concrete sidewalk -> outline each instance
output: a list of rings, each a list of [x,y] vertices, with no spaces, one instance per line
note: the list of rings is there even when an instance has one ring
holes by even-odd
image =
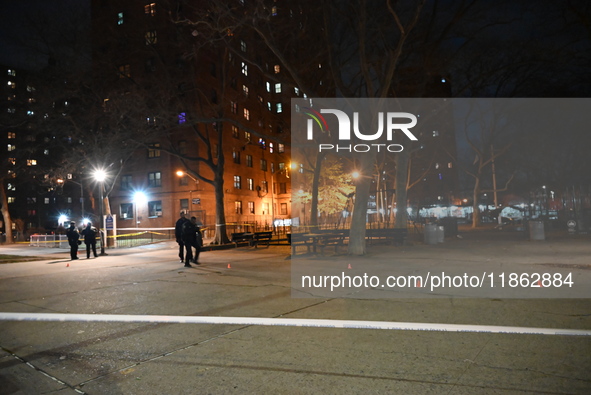
[[[347,394],[442,394],[586,394],[591,392],[591,339],[587,337],[536,335],[259,326],[216,324],[174,324],[0,321],[0,370],[1,394],[67,393],[108,394],[216,393]],[[420,245],[400,247],[377,246],[364,258],[342,255],[304,256],[293,262],[288,259],[290,247],[246,248],[206,252],[200,256],[201,266],[185,269],[178,261],[176,243],[165,243],[123,250],[107,250],[108,256],[70,261],[67,252],[48,253],[49,260],[0,265],[0,311],[9,312],[246,317],[359,320],[443,324],[496,325],[554,328],[591,329],[591,303],[589,299],[524,299],[444,298],[363,299],[353,297],[291,298],[291,263],[312,267],[330,261],[355,268],[395,253],[398,265],[455,260],[475,265],[483,261],[516,256],[525,263],[555,262],[577,265],[589,264],[589,241],[584,239],[535,243],[478,232],[436,246]]]

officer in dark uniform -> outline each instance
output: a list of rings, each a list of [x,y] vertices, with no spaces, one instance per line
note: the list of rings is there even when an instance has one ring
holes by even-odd
[[[74,260],[79,259],[77,255],[78,251],[78,247],[81,243],[80,239],[80,235],[77,229],[76,230],[75,222],[72,221],[68,230],[66,234],[68,239],[68,241],[70,248],[71,259]]]
[[[186,222],[189,222],[189,219],[186,218],[185,213],[184,211],[181,211],[180,216],[175,225],[175,232],[176,242],[178,243],[179,247],[179,254],[178,254],[181,263],[184,262],[184,254],[185,246],[183,242],[182,234],[183,226]]]
[[[197,226],[197,222],[196,217],[191,217],[191,220],[184,223],[182,229],[182,240],[185,246],[186,251],[185,256],[185,267],[191,267],[190,262],[192,262],[198,265],[200,264],[197,260],[200,252],[200,246],[199,241],[201,236],[199,227]],[[192,248],[195,248],[195,255],[193,257]]]

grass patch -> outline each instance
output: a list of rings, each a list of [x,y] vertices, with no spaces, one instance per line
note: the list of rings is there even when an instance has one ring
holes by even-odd
[[[47,259],[46,257],[26,256],[12,255],[8,255],[0,254],[0,264],[11,263],[23,262],[32,261],[43,260]]]

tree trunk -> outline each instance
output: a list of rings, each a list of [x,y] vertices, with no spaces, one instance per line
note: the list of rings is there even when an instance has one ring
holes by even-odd
[[[218,170],[215,175],[216,180],[214,184],[215,198],[216,203],[215,222],[215,237],[212,244],[220,245],[230,243],[227,234],[227,229],[225,215],[224,188],[223,171]]]
[[[407,204],[408,169],[409,165],[410,155],[409,151],[403,150],[396,155],[396,178],[395,182],[396,194],[396,205],[395,228],[400,229],[406,229],[408,219]]]
[[[480,212],[478,202],[478,197],[480,193],[480,177],[476,177],[475,180],[475,184],[473,192],[473,209],[472,228],[477,228],[480,224]]]
[[[318,229],[318,215],[319,183],[320,175],[322,167],[322,162],[326,154],[324,153],[318,153],[316,157],[316,161],[314,169],[312,185],[311,198],[310,230],[313,231]]]
[[[360,163],[361,167],[359,170],[361,174],[358,180],[356,187],[354,207],[352,215],[351,225],[349,237],[348,253],[352,255],[364,255],[366,252],[366,245],[365,241],[367,209],[372,177],[372,170],[375,159],[375,154],[360,155]]]
[[[11,219],[8,207],[8,201],[5,188],[3,181],[0,187],[0,212],[2,213],[5,230],[6,236],[6,243],[10,244],[14,243],[12,231],[12,219]]]

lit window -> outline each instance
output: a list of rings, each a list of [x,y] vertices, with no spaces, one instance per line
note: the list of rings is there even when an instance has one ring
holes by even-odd
[[[49,204],[50,203],[50,199],[46,197],[45,199],[44,197],[44,204]]]
[[[250,115],[249,110],[245,108],[243,112],[244,117],[246,120],[250,120]]]
[[[271,92],[271,84],[270,82],[266,82],[266,88],[267,92]]]
[[[241,65],[241,71],[243,75],[247,76],[248,74],[248,65],[244,62],[242,62]]]
[[[295,87],[294,88],[294,92],[296,96],[299,96],[300,92],[299,88]]]
[[[27,92],[33,92],[37,90],[32,86],[28,85],[26,89],[27,89]]]
[[[131,76],[130,69],[130,65],[128,64],[124,65],[122,65],[118,67],[118,72],[119,78],[130,78]]]
[[[249,88],[245,85],[243,85],[243,93],[247,98],[249,94]]]
[[[122,25],[124,22],[124,14],[123,12],[119,12],[117,15],[117,23],[118,25]]]
[[[35,166],[37,165],[37,161],[34,159],[27,159],[27,166]]]
[[[261,188],[262,192],[267,193],[268,193],[268,182],[266,181],[262,181],[261,184]]]
[[[16,71],[11,69],[8,69],[8,75],[11,76],[16,76]]]
[[[259,138],[258,143],[260,147],[264,150],[266,149],[266,140],[262,138]]]
[[[275,65],[274,68],[274,72],[277,73],[275,74],[280,73],[280,67],[279,65]]]
[[[44,155],[48,156],[49,154],[49,150],[47,149],[44,150]]]
[[[235,201],[235,213],[238,214],[242,214],[242,202],[240,201]]]
[[[255,214],[255,203],[256,202],[250,201],[248,203],[248,210],[250,214]]]
[[[276,103],[276,112],[278,113],[282,113],[282,103]]]
[[[10,151],[14,151],[16,148],[16,146],[12,144],[8,144],[7,146],[7,150]]]
[[[277,16],[277,6],[273,6],[271,10],[272,17],[273,16]]]
[[[241,189],[241,176],[234,175],[234,188],[239,189]]]
[[[247,181],[248,189],[252,191],[254,190],[254,180],[252,178],[248,178]]]
[[[157,43],[157,34],[155,30],[153,30],[145,33],[145,39],[146,45],[152,45]]]
[[[9,80],[7,84],[9,88],[15,89],[16,87],[16,83],[11,81],[10,82]]]
[[[14,132],[8,132],[8,136],[7,134],[8,139],[15,139],[16,137],[16,133]]]
[[[432,134],[433,137],[438,137],[439,135],[439,131],[433,131]]]
[[[272,110],[272,106],[270,102],[267,102],[267,106],[269,111],[271,111]]]
[[[275,93],[281,93],[281,83],[276,83],[275,86]]]
[[[453,167],[453,163],[452,162],[448,162],[447,166],[451,169]]]
[[[30,110],[28,110],[27,113],[28,116],[30,116],[34,115],[34,111]]]
[[[240,45],[241,50],[242,52],[246,52],[247,48],[247,45],[245,41],[241,40]]]
[[[244,137],[246,141],[250,142],[251,138],[251,133],[246,131],[244,133]]]
[[[239,128],[233,125],[231,126],[232,136],[234,138],[239,138]]]
[[[156,3],[151,3],[144,6],[146,16],[155,16],[156,12]]]
[[[279,164],[278,162],[278,168],[279,170],[283,170],[285,168],[285,164],[284,162],[280,162]]]
[[[183,124],[186,123],[186,113],[184,112],[180,112],[178,116],[178,122],[179,124]]]
[[[435,169],[439,169],[440,165],[439,163],[435,163]]]
[[[240,164],[240,155],[239,151],[235,150],[233,150],[232,154],[233,158],[233,162],[237,164]]]
[[[278,153],[281,153],[285,152],[285,145],[281,143],[278,143],[278,145],[277,149]]]
[[[269,152],[272,153],[274,152],[274,144],[271,142],[269,142]]]
[[[9,164],[14,165],[16,165],[16,158],[9,158],[8,160]]]
[[[148,145],[148,158],[159,158],[161,155],[160,147],[160,143],[153,143]]]

